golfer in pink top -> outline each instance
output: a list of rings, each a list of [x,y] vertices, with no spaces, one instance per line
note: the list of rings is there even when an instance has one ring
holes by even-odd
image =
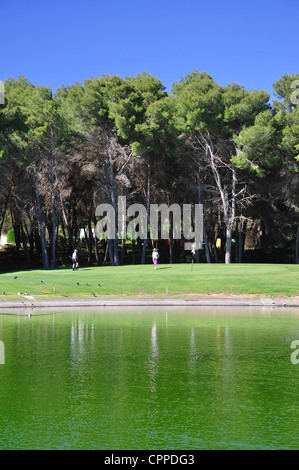
[[[154,269],[158,268],[157,267],[158,260],[159,256],[158,252],[154,247],[154,249],[152,253],[152,258],[154,266]]]

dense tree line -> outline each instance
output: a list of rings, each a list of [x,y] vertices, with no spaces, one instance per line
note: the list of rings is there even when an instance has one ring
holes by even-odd
[[[151,240],[150,230],[140,239],[137,225],[131,241],[118,238],[100,240],[94,231],[97,221],[95,211],[98,204],[109,203],[115,210],[115,222],[118,232],[117,204],[119,196],[126,196],[128,204],[143,203],[147,210],[146,226],[150,225],[149,212],[150,204],[204,204],[203,248],[196,251],[196,261],[229,263],[233,261],[299,262],[299,115],[297,86],[299,75],[284,75],[273,86],[277,100],[270,104],[269,93],[261,90],[250,91],[235,83],[220,87],[208,73],[194,71],[173,85],[169,94],[158,78],[145,73],[132,77],[105,76],[85,80],[84,84],[63,85],[54,93],[48,87],[32,85],[25,77],[5,80],[5,104],[0,106],[0,231],[13,227],[15,238],[15,255],[25,258],[28,268],[40,259],[45,269],[65,264],[70,253],[78,245],[80,229],[84,229],[84,244],[85,262],[100,265],[109,261],[112,265],[127,263],[145,263],[152,244],[159,245],[164,262],[180,262],[191,256],[185,252],[183,241],[173,239],[173,219],[169,218],[169,241]],[[221,246],[216,244],[216,239],[221,239]]]

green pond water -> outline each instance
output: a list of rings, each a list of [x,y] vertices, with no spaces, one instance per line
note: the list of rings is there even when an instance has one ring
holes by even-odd
[[[79,311],[33,312],[30,318],[26,312],[0,314],[0,449],[134,449],[138,450],[157,449],[169,450],[208,449],[299,449],[299,417],[298,402],[299,364],[293,363],[291,343],[299,338],[299,309],[196,309],[190,308],[184,310],[136,309],[126,310],[106,309]]]

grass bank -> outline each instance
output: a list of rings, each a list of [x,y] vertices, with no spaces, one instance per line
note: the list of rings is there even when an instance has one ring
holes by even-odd
[[[66,298],[75,299],[118,297],[130,297],[143,298],[150,297],[187,298],[205,295],[214,295],[273,296],[294,297],[299,296],[299,265],[273,264],[174,264],[172,265],[160,265],[156,271],[149,265],[141,265],[113,267],[86,267],[73,272],[72,269],[38,270],[12,272],[0,274],[0,300],[17,300],[22,298],[18,294],[27,294],[37,300],[58,299]]]

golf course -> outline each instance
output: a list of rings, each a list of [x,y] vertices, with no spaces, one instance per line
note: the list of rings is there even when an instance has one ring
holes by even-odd
[[[8,272],[0,274],[0,289],[1,301],[14,300],[20,300],[24,296],[38,300],[61,299],[118,298],[193,298],[205,296],[250,296],[257,297],[262,296],[299,298],[299,265],[281,264],[192,264],[171,264],[159,265],[156,271],[152,265],[146,265],[91,267],[84,267],[74,272],[71,268],[50,270],[27,270],[15,272]]]

